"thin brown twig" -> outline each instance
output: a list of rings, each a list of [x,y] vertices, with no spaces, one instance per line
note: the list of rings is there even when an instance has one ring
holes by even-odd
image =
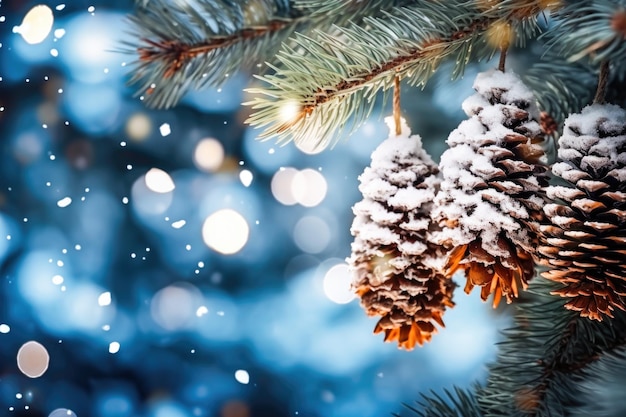
[[[164,78],[170,78],[188,62],[198,56],[239,43],[263,36],[268,33],[280,30],[292,22],[281,20],[271,20],[266,26],[260,27],[242,29],[231,35],[225,36],[215,37],[199,43],[193,44],[186,44],[177,40],[164,40],[156,41],[149,39],[141,39],[147,45],[137,48],[138,55],[140,60],[150,62],[162,61],[166,63],[167,69],[164,74]]]
[[[500,49],[500,54],[498,68],[499,71],[504,72],[505,70],[505,65],[508,48],[508,44],[506,45],[502,45]]]
[[[598,84],[595,96],[593,100],[593,104],[601,104],[605,103],[605,99],[610,70],[609,65],[609,60],[604,60],[601,65],[600,70],[598,81]]]
[[[395,126],[395,130],[396,136],[400,136],[402,132],[401,121],[400,95],[400,78],[397,74],[394,79],[393,107],[393,114]]]
[[[430,39],[425,39],[421,45],[412,48],[402,55],[382,64],[378,67],[371,69],[367,73],[357,74],[353,76],[348,80],[343,80],[331,87],[327,88],[319,88],[316,92],[312,94],[314,100],[309,104],[303,106],[303,112],[310,114],[314,108],[331,100],[336,96],[340,96],[369,82],[383,74],[402,69],[406,64],[431,55],[437,50],[451,43],[462,40],[475,33],[486,30],[496,19],[486,16],[482,16],[471,24],[451,34],[448,38]]]

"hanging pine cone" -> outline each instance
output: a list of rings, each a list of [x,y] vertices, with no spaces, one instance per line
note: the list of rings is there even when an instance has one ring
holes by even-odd
[[[544,152],[540,145],[543,141],[538,112],[532,93],[515,74],[495,70],[478,74],[473,87],[478,92],[464,101],[463,109],[470,118],[464,121],[450,135],[446,143],[451,147],[442,154],[440,166],[443,178],[432,217],[444,228],[436,237],[436,241],[450,250],[445,272],[449,276],[463,268],[467,279],[464,292],[469,293],[475,285],[481,287],[481,297],[484,301],[493,293],[493,307],[497,306],[503,295],[508,303],[518,296],[519,287],[525,288],[534,274],[533,253],[537,243],[538,222],[542,217],[543,199],[537,195],[547,182],[545,175],[547,169],[542,163]]]
[[[626,110],[614,105],[595,104],[585,108],[580,114],[573,114],[565,121],[563,134],[559,141],[558,157],[563,161],[553,165],[553,175],[566,181],[567,185],[549,187],[546,194],[556,202],[545,206],[546,222],[541,227],[541,245],[538,251],[542,258],[541,263],[551,268],[543,276],[554,281],[562,283],[564,287],[552,293],[571,299],[565,304],[566,308],[580,312],[581,316],[600,321],[605,316],[612,317],[615,309],[626,310],[626,193]]]
[[[411,349],[417,344],[422,345],[429,340],[436,331],[435,323],[444,326],[442,316],[446,308],[454,305],[452,301],[453,282],[439,273],[442,258],[437,246],[427,242],[426,237],[431,223],[428,214],[435,194],[437,166],[423,150],[419,136],[410,136],[410,130],[403,121],[401,136],[391,135],[373,152],[371,166],[367,168],[359,178],[363,200],[355,204],[353,210],[355,217],[351,230],[355,239],[352,245],[352,257],[347,259],[355,274],[353,286],[368,314],[372,316],[382,316],[376,325],[374,332],[385,332],[385,341],[397,341],[400,347]],[[392,118],[386,119],[391,128]]]

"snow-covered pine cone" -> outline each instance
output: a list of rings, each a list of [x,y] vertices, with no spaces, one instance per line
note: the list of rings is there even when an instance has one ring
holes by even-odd
[[[428,213],[435,195],[438,181],[436,177],[437,166],[423,149],[419,135],[410,136],[410,130],[403,120],[402,133],[399,137],[392,134],[373,151],[371,164],[359,178],[363,199],[353,206],[355,217],[351,230],[355,238],[352,247],[352,254],[348,261],[354,273],[353,287],[361,299],[361,304],[370,316],[381,316],[373,332],[385,332],[385,341],[397,341],[400,347],[411,349],[417,344],[422,345],[429,340],[436,331],[435,323],[443,326],[442,316],[446,308],[453,306],[452,295],[454,284],[440,273],[443,257],[436,246],[426,241],[431,223]],[[388,117],[387,122],[392,130],[392,119]]]
[[[594,104],[583,109],[581,113],[572,115],[565,121],[563,134],[559,140],[558,155],[562,162],[554,163],[553,174],[566,181],[567,185],[549,187],[546,195],[556,201],[545,206],[546,222],[541,227],[540,262],[550,268],[543,276],[551,280],[562,283],[564,287],[552,293],[570,299],[564,306],[569,309],[579,311],[581,316],[596,320],[602,320],[604,316],[612,317],[615,308],[626,311],[626,111],[615,105]]]
[[[481,286],[481,297],[484,301],[493,293],[493,306],[497,306],[503,295],[508,303],[516,298],[520,287],[526,288],[528,282],[534,275],[534,263],[532,256],[537,244],[538,222],[543,218],[541,191],[547,184],[546,174],[547,168],[543,163],[544,152],[539,144],[543,142],[543,135],[539,122],[539,114],[533,94],[514,73],[494,70],[478,74],[474,84],[475,94],[464,101],[463,109],[470,118],[462,122],[450,135],[447,141],[450,148],[442,155],[440,164],[443,180],[435,202],[433,217],[443,228],[436,240],[450,250],[446,269],[449,276],[459,269],[464,269],[467,280],[465,290],[468,294],[474,286]]]

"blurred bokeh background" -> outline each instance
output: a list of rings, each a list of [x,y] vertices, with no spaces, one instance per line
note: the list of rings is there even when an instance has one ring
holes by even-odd
[[[371,151],[389,134],[383,120],[390,108],[379,108],[373,118],[333,148],[316,154],[291,144],[281,147],[256,140],[258,132],[245,126],[244,89],[252,81],[247,73],[235,75],[220,88],[190,93],[176,109],[165,111],[148,110],[125,82],[134,57],[116,52],[129,31],[126,16],[132,9],[132,0],[41,2],[2,0],[0,4],[0,415],[104,417],[374,417],[408,413],[401,403],[414,404],[420,392],[467,385],[485,378],[485,364],[494,357],[497,329],[506,321],[478,299],[456,291],[457,306],[445,314],[446,327],[428,345],[409,353],[371,333],[376,319],[367,317],[349,291],[349,275],[344,261],[350,251],[351,206],[360,198],[357,177],[369,163]],[[462,99],[470,94],[475,67],[453,84],[443,70],[425,90],[404,90],[403,113],[435,158],[442,152],[447,134],[464,116],[459,109]],[[46,4],[53,13],[52,29],[43,41],[30,44],[24,18],[37,4]]]

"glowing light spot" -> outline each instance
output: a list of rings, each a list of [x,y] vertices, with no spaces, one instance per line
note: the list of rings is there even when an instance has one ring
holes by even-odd
[[[68,206],[72,203],[72,199],[69,197],[65,197],[60,200],[57,201],[57,206],[61,208],[64,208]]]
[[[210,215],[203,223],[202,232],[203,239],[206,245],[217,252],[227,255],[238,253],[244,247],[248,240],[249,234],[249,227],[245,219],[237,212],[231,209],[222,209]]]
[[[209,172],[213,172],[219,169],[224,160],[224,149],[222,145],[218,140],[211,138],[206,138],[198,142],[195,149],[193,157],[195,165],[200,169]]]
[[[235,378],[239,383],[244,384],[248,384],[250,380],[249,374],[247,371],[239,369],[235,373]]]
[[[109,344],[109,353],[114,354],[120,351],[120,343],[114,341]]]
[[[152,299],[150,309],[153,320],[165,330],[177,330],[185,328],[191,324],[191,320],[196,311],[194,307],[201,298],[199,291],[191,285],[186,283],[179,283],[165,287],[157,292]]]
[[[298,119],[298,117],[301,111],[301,107],[299,103],[295,100],[291,100],[282,105],[279,111],[279,120],[283,123],[288,124],[295,123]]]
[[[317,171],[307,168],[297,173],[293,178],[291,184],[291,191],[296,201],[300,204],[306,207],[314,207],[321,203],[325,197],[327,192],[327,182],[323,175]]]
[[[145,182],[147,187],[152,191],[163,194],[171,192],[175,189],[175,185],[172,179],[169,174],[162,170],[157,168],[151,168],[145,175]]]
[[[47,416],[50,417],[77,417],[77,415],[71,410],[64,408],[59,408],[54,410]]]
[[[186,221],[184,220],[178,220],[180,221],[176,221],[171,224],[172,228],[177,229],[179,229],[186,225]]]
[[[54,36],[58,39],[62,38],[65,34],[66,33],[65,29],[61,28],[54,30]]]
[[[317,140],[307,138],[307,140],[303,140],[295,143],[296,148],[297,148],[302,152],[309,155],[314,155],[320,153],[327,148],[330,142],[322,143],[317,142]]]
[[[51,56],[56,57],[58,57],[59,53],[57,49],[56,48],[52,48],[50,51]],[[62,91],[63,90],[59,91],[62,92]]]
[[[209,311],[207,307],[205,306],[200,306],[196,311],[196,315],[197,317],[201,317],[207,314],[208,314]]]
[[[171,128],[169,124],[167,123],[163,123],[159,128],[160,134],[164,137],[165,137],[171,134]]]
[[[56,275],[52,277],[52,283],[55,285],[61,285],[64,281],[64,277],[60,275]]]
[[[10,331],[10,327],[9,325],[2,323],[4,324],[0,324],[0,333],[5,334],[9,333]]]
[[[296,223],[293,233],[294,241],[299,248],[303,251],[312,254],[316,254],[322,252],[328,245],[331,239],[331,232],[327,223],[319,217],[311,216],[305,216]]]
[[[20,371],[29,378],[37,378],[43,375],[49,367],[49,355],[45,347],[36,341],[29,341],[22,345],[18,351],[17,356],[17,364]]]
[[[293,205],[297,203],[297,201],[292,190],[292,183],[295,176],[298,172],[298,170],[294,168],[289,167],[287,168],[282,168],[273,175],[271,183],[271,191],[276,200],[285,205]]]
[[[53,26],[54,18],[52,10],[47,5],[38,5],[31,8],[24,17],[21,25],[14,28],[13,32],[20,34],[25,41],[30,44],[37,44],[43,42],[49,34]]]
[[[351,286],[352,284],[352,277],[347,264],[338,264],[330,268],[325,274],[323,282],[323,289],[326,296],[332,301],[338,304],[345,304],[351,302],[355,297]]]
[[[112,300],[111,295],[111,293],[107,291],[100,294],[98,298],[98,302],[99,306],[106,306],[110,305]]]
[[[253,179],[253,174],[248,170],[242,170],[239,175],[240,180],[242,184],[246,187],[250,186],[251,183]]]
[[[152,121],[146,114],[142,113],[136,113],[131,116],[128,119],[125,126],[125,131],[128,136],[131,140],[138,141],[142,141],[148,137],[152,130]]]

